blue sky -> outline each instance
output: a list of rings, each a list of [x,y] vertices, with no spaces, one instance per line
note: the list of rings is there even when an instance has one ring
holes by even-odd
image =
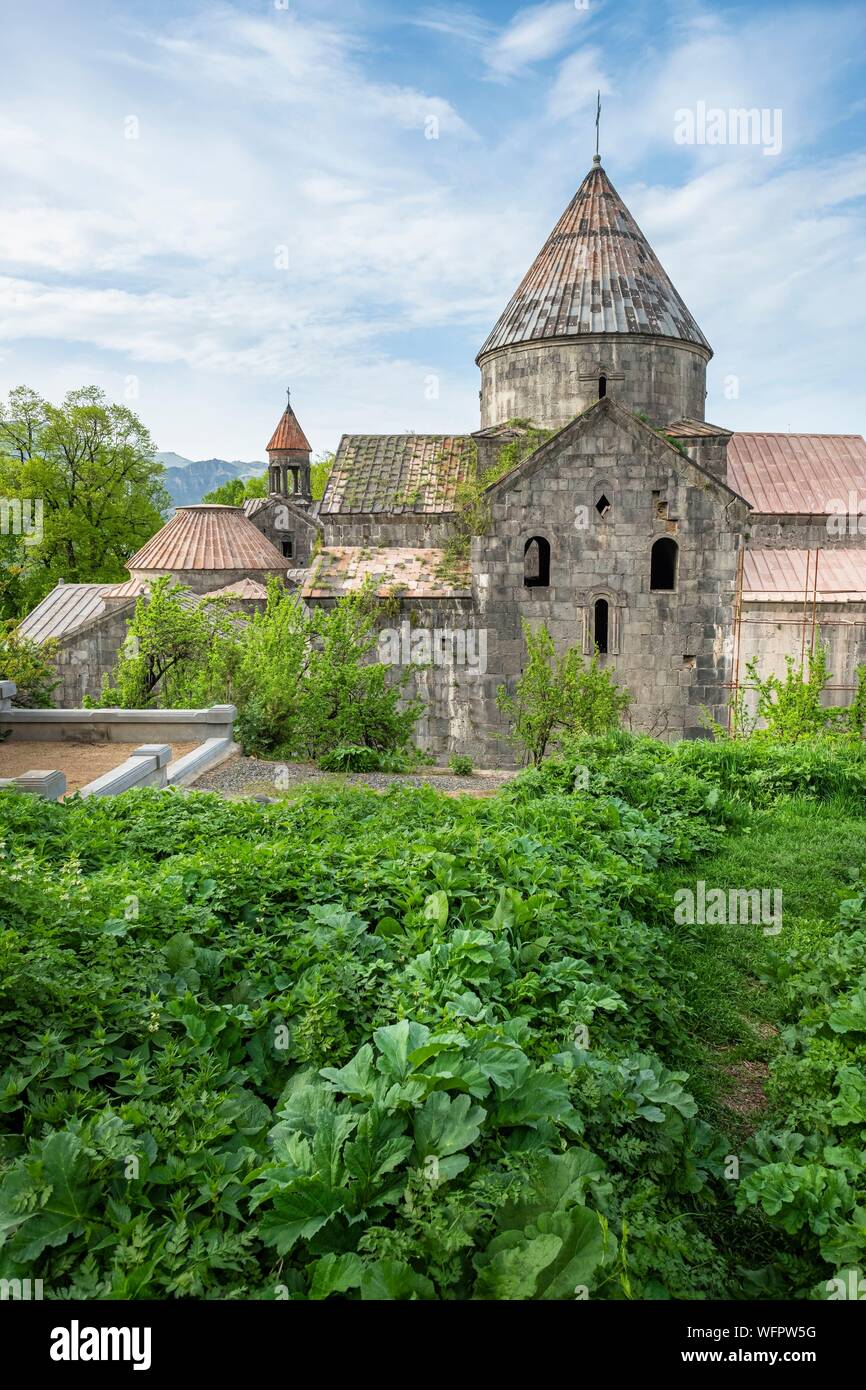
[[[605,166],[713,346],[706,416],[731,428],[863,432],[866,271],[866,9],[860,4],[704,4],[657,0],[556,0],[538,5],[369,3],[365,0],[236,0],[232,3],[0,0],[6,82],[0,97],[0,395],[23,381],[54,398],[87,381],[134,405],[163,449],[195,457],[261,458],[290,382],[297,411],[316,451],[334,447],[342,431],[464,431],[478,425],[476,351],[591,163],[596,89],[603,90],[601,146]],[[782,150],[768,157],[757,144],[678,144],[675,113],[706,108],[758,107],[781,111]]]

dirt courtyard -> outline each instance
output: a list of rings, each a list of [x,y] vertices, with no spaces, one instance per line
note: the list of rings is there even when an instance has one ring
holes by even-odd
[[[17,740],[14,736],[0,743],[0,777],[15,777],[32,770],[46,771],[59,770],[66,774],[67,796],[126,760],[138,745],[115,743],[90,743],[56,740]],[[172,752],[170,761],[174,761],[199,745],[200,741],[180,742],[171,744]]]

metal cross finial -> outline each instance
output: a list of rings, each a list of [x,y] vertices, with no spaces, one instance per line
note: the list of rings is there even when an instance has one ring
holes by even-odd
[[[595,122],[596,128],[596,141],[595,162],[600,163],[599,146],[599,131],[601,106],[600,97],[600,89],[597,94],[597,110]]]
[[[287,386],[287,408],[291,408],[291,388]]]

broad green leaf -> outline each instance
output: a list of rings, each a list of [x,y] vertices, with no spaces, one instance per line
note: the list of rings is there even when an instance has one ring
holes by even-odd
[[[441,1157],[459,1152],[475,1142],[480,1132],[481,1125],[486,1117],[486,1112],[482,1107],[473,1105],[466,1094],[451,1098],[445,1091],[435,1091],[427,1099],[421,1110],[416,1113],[413,1123],[416,1151],[420,1159],[430,1155]]]
[[[428,1278],[414,1271],[408,1263],[397,1259],[384,1258],[366,1265],[360,1282],[361,1299],[366,1301],[434,1299],[435,1295],[434,1286]]]
[[[309,1293],[310,1300],[322,1300],[334,1293],[342,1293],[359,1286],[364,1268],[363,1260],[355,1253],[340,1254],[328,1253],[309,1267],[312,1277]]]
[[[482,1298],[502,1300],[529,1300],[535,1297],[539,1276],[554,1261],[562,1246],[562,1238],[554,1233],[543,1233],[528,1238],[520,1232],[510,1232],[494,1239],[485,1253],[485,1263],[479,1275],[475,1293]]]
[[[377,1063],[379,1070],[402,1081],[410,1070],[409,1055],[427,1043],[431,1035],[431,1030],[423,1025],[404,1019],[392,1025],[375,1030],[373,1037],[376,1046],[381,1054]]]
[[[30,1219],[22,1236],[23,1242],[15,1256],[22,1261],[37,1259],[46,1248],[61,1245],[71,1236],[81,1235],[88,1219],[92,1216],[95,1200],[94,1189],[86,1184],[89,1162],[79,1137],[67,1131],[53,1133],[44,1143],[41,1152],[44,1180],[51,1190],[46,1200]]]
[[[274,1198],[273,1209],[262,1217],[258,1226],[259,1234],[266,1244],[275,1246],[279,1255],[288,1255],[299,1239],[308,1240],[327,1224],[344,1205],[345,1191],[336,1190],[316,1174],[297,1179]]]

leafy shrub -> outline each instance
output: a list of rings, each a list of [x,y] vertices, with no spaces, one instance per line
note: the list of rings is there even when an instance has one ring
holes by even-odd
[[[618,687],[610,672],[600,666],[597,652],[586,666],[576,648],[570,648],[561,656],[557,655],[552,637],[543,622],[534,632],[525,619],[522,624],[527,651],[526,663],[512,696],[503,685],[497,689],[497,706],[511,725],[511,740],[528,761],[539,764],[550,745],[565,734],[598,734],[617,727],[631,700],[630,694]]]
[[[473,774],[473,766],[471,758],[465,755],[453,755],[449,761],[449,767],[452,773],[456,776],[469,776]]]
[[[51,708],[53,703],[51,697],[60,682],[53,664],[53,659],[57,649],[57,642],[53,639],[40,644],[20,635],[15,622],[7,622],[0,632],[0,679],[14,681],[17,689],[13,702],[13,706],[27,708]]]
[[[411,758],[403,752],[386,751],[359,745],[348,745],[330,750],[319,759],[319,766],[325,771],[352,772],[407,772],[412,764]]]

